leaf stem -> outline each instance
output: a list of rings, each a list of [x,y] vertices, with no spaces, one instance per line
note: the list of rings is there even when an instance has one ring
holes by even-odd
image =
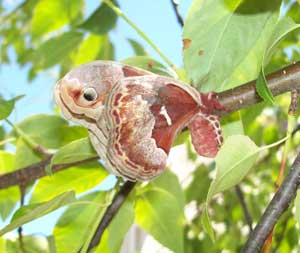
[[[109,6],[117,15],[124,19],[124,21],[128,24],[145,40],[158,54],[173,70],[178,76],[180,76],[180,72],[179,71],[169,58],[165,55],[163,53],[152,41],[144,32],[140,29],[123,13],[121,9],[116,6],[109,0],[103,0],[103,2]]]
[[[24,139],[25,142],[34,150],[46,157],[47,157],[51,154],[48,151],[39,144],[37,143],[31,138],[20,128],[12,123],[10,120],[6,119],[4,120],[16,131],[17,135]]]
[[[8,138],[3,140],[0,142],[0,146],[2,146],[8,143],[16,140],[16,138],[15,138],[11,137],[13,138]]]
[[[271,144],[264,146],[263,146],[258,149],[263,149],[263,150],[272,148],[284,142],[291,137],[291,134],[288,134],[287,136],[280,140]]]

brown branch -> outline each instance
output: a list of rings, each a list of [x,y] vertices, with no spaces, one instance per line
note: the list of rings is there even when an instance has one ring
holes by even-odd
[[[216,110],[215,113],[220,116],[228,114],[258,103],[262,101],[260,97],[257,93],[255,87],[256,81],[253,81],[229,90],[219,93],[217,97],[219,101],[227,110]],[[300,88],[300,63],[296,62],[290,65],[267,76],[268,86],[273,95],[275,96]]]
[[[52,156],[49,156],[48,158],[40,162],[36,163],[24,168],[8,173],[4,174],[0,176],[0,189],[8,188],[9,187],[19,185],[19,186],[23,185],[27,185],[35,180],[43,177],[47,175],[45,168],[48,164],[49,166]],[[99,159],[98,157],[95,157],[76,162],[65,164],[54,165],[51,172],[55,173],[73,166],[83,164],[87,162]]]
[[[277,192],[276,192],[274,196],[261,218],[254,230],[251,232],[249,237],[243,249],[242,253],[258,253],[262,248],[268,236],[283,213],[287,210],[291,203],[294,199],[296,195],[297,190],[300,184],[300,155],[299,153],[293,164],[291,169]]]
[[[181,14],[180,13],[179,9],[179,5],[177,1],[175,0],[170,0],[174,11],[176,16],[176,18],[180,26],[182,27],[184,26],[184,22]]]
[[[23,238],[23,229],[21,225],[20,227],[19,227],[17,232],[18,232],[19,241],[20,249],[23,252],[21,253],[26,253],[25,246]],[[20,207],[24,206],[24,203],[26,191],[26,185],[21,185],[19,186],[20,194]]]
[[[107,228],[111,221],[117,213],[120,208],[126,199],[127,197],[133,189],[137,182],[133,182],[127,181],[121,188],[114,197],[111,204],[110,205],[106,210],[100,223],[97,228],[95,233],[89,245],[88,252],[99,244],[101,240],[101,238],[106,228]]]

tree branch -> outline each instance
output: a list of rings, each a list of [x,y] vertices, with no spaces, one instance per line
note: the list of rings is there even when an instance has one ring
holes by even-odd
[[[19,186],[26,185],[27,185],[35,180],[43,177],[47,175],[46,172],[45,167],[50,164],[52,156],[52,155],[46,159],[40,162],[31,165],[21,169],[8,173],[1,175],[0,176],[0,189],[8,188],[9,187],[19,185]],[[92,158],[76,162],[65,164],[54,165],[51,172],[55,173],[65,169],[91,161],[99,159],[98,157],[94,157]]]
[[[213,111],[216,114],[222,116],[258,103],[262,101],[255,90],[255,81],[250,82],[229,90],[222,92],[217,95],[219,101],[225,109]],[[267,76],[268,84],[269,87],[274,96],[276,96],[295,89],[300,89],[300,63],[294,63],[278,71]],[[23,183],[27,184],[46,175],[45,168],[50,162],[52,156],[49,156],[48,158],[40,162],[18,170],[0,176],[0,189],[6,188]],[[91,159],[81,161],[69,164],[55,165],[53,168],[53,173],[70,167],[75,165],[82,164],[88,161],[99,159],[95,157]]]
[[[222,116],[258,103],[262,101],[262,100],[256,91],[255,84],[256,86],[256,81],[252,81],[232,89],[222,92],[217,95],[219,101],[227,110],[217,110],[213,113]],[[275,96],[300,88],[300,62],[296,62],[271,74],[267,76],[268,86],[273,95]]]
[[[259,253],[263,246],[265,241],[280,217],[288,208],[290,204],[294,199],[298,188],[300,183],[300,155],[299,153],[292,166],[292,167],[279,189],[274,196],[264,213],[254,230],[251,232],[249,237],[243,249],[243,253]]]
[[[243,211],[245,219],[249,228],[249,231],[252,232],[253,228],[252,226],[253,220],[249,210],[245,201],[244,195],[242,191],[242,190],[239,185],[236,185],[235,188],[236,194],[237,196]]]
[[[136,182],[132,182],[128,181],[124,183],[124,184],[114,197],[111,204],[110,205],[106,210],[100,223],[97,228],[88,248],[88,252],[100,243],[101,239],[102,236],[105,230],[108,226],[113,218],[115,216],[127,197],[133,189],[136,184]]]
[[[177,1],[178,0],[170,0],[174,11],[178,22],[181,27],[185,26],[184,25],[184,23],[181,13],[180,15],[179,7],[178,9],[179,5]]]

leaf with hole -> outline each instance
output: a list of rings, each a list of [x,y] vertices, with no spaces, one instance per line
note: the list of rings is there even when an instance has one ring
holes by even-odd
[[[191,6],[186,19],[183,31],[183,39],[186,43],[183,52],[184,66],[188,76],[194,85],[203,92],[214,91],[222,91],[233,87],[256,78],[259,72],[259,65],[262,59],[262,54],[267,46],[268,41],[278,19],[281,1],[277,0],[273,1],[249,0],[243,1],[203,0],[194,0]]]

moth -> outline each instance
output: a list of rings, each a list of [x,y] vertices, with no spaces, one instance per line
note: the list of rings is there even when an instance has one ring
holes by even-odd
[[[54,97],[57,104],[66,118],[82,125],[88,129],[91,142],[98,154],[105,163],[105,167],[114,174],[131,181],[143,181],[152,179],[164,172],[169,152],[176,136],[186,127],[190,130],[192,144],[199,155],[207,157],[215,157],[222,143],[222,134],[218,116],[213,114],[214,109],[220,109],[221,106],[213,93],[203,94],[181,81],[168,77],[155,74],[139,68],[112,61],[95,61],[80,66],[72,70],[56,83],[54,90]]]

